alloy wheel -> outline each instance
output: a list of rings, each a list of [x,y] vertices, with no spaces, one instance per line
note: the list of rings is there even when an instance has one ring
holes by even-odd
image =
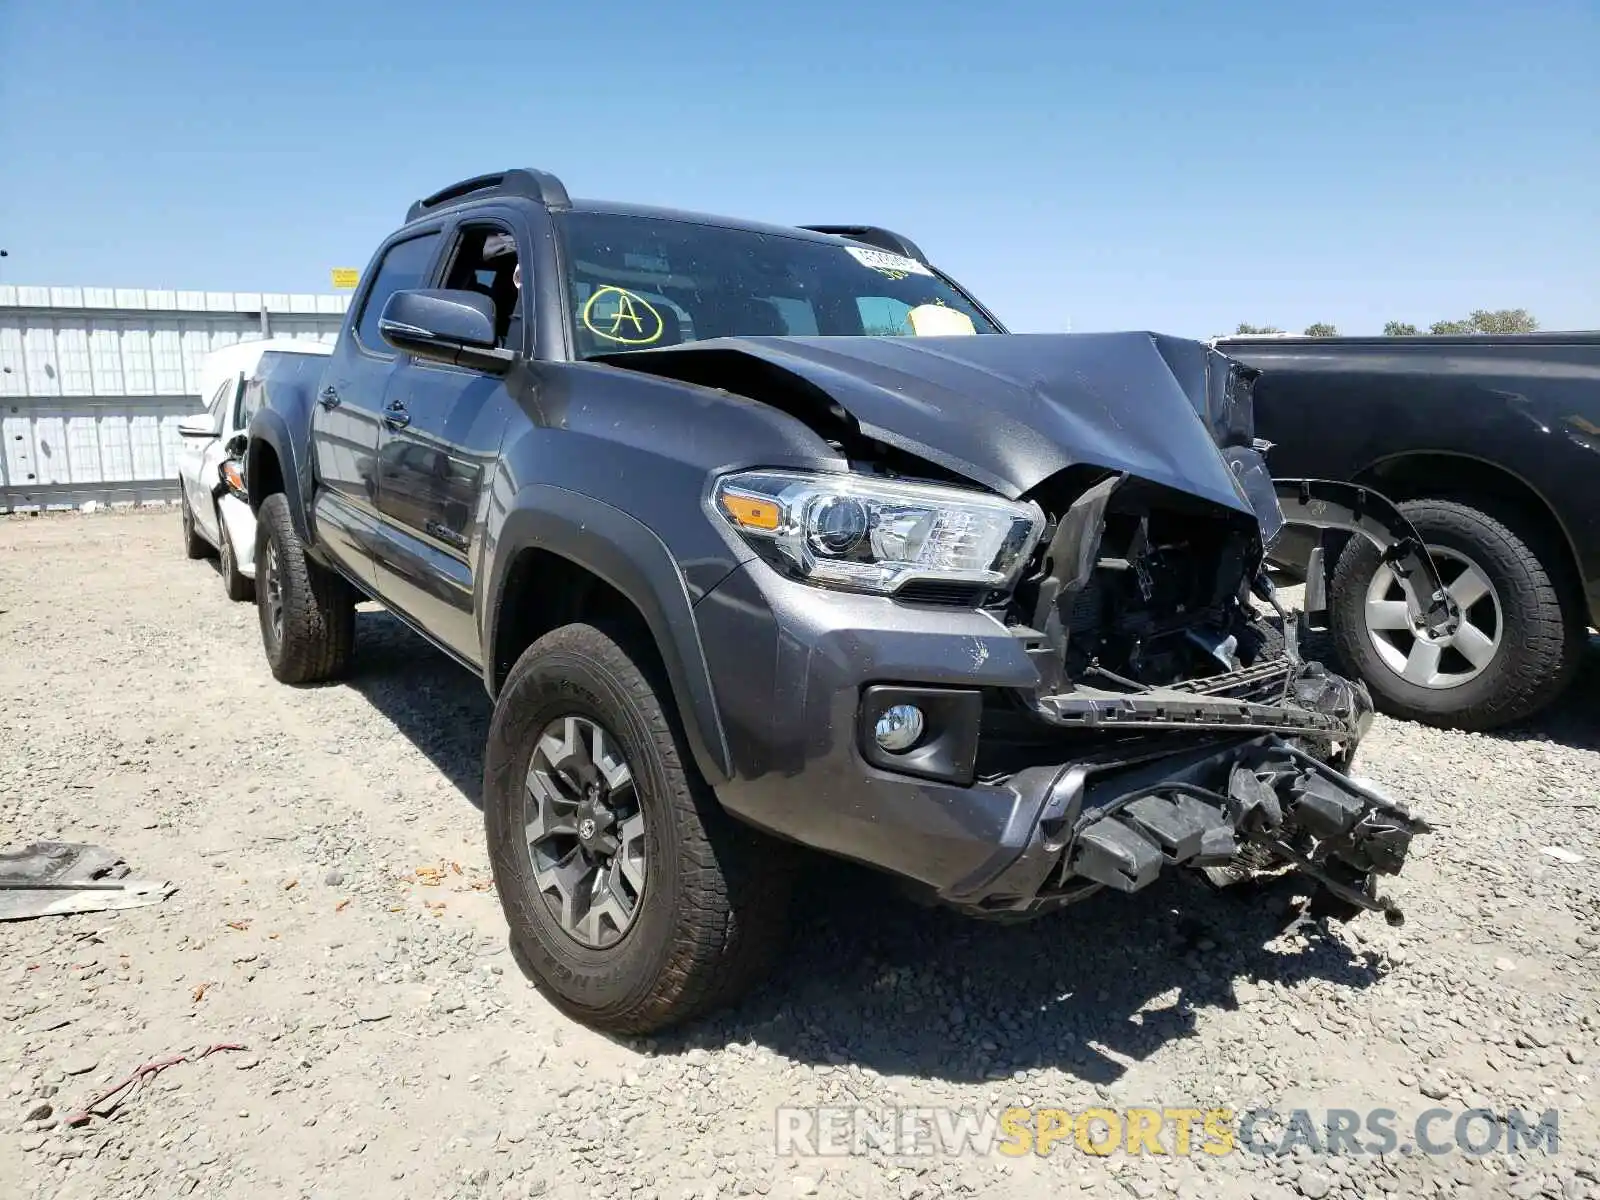
[[[1412,619],[1409,586],[1390,564],[1381,564],[1368,585],[1364,608],[1367,633],[1381,661],[1399,677],[1417,686],[1438,690],[1458,687],[1478,677],[1498,655],[1505,634],[1502,601],[1483,569],[1459,551],[1437,545],[1427,548],[1438,567],[1446,590],[1461,608],[1461,624],[1450,634],[1429,637],[1419,619]]]
[[[528,768],[523,798],[525,835],[536,888],[549,911],[565,933],[587,949],[605,949],[619,942],[635,922],[646,885],[645,822],[630,766],[617,740],[587,716],[567,715],[550,722],[540,734]]]
[[[275,642],[281,644],[283,636],[284,608],[283,591],[279,570],[279,560],[274,542],[269,538],[266,543],[262,572],[265,578],[265,595],[268,619]]]

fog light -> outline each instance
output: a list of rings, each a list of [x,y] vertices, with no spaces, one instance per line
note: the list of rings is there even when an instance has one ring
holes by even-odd
[[[897,704],[886,709],[877,719],[874,731],[876,743],[885,750],[897,753],[911,749],[922,736],[925,725],[924,714],[920,708],[909,704]]]

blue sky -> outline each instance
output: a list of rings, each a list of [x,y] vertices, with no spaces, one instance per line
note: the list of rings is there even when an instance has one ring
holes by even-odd
[[[415,197],[458,177],[518,164],[556,170],[575,195],[662,203],[781,222],[870,221],[903,230],[1017,330],[1150,328],[1203,337],[1247,320],[1294,328],[1329,319],[1346,332],[1375,332],[1390,317],[1425,323],[1480,307],[1529,307],[1548,328],[1600,328],[1600,7],[1592,0],[1287,4],[917,2],[880,6],[817,0],[799,6],[686,0],[663,4],[395,0],[245,3],[0,1],[0,248],[0,282],[252,290],[328,291],[329,268],[361,265]]]

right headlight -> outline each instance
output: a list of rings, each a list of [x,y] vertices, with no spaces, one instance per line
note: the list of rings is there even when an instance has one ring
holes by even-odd
[[[1044,514],[1037,505],[1017,503],[980,491],[838,473],[783,471],[750,471],[723,476],[715,484],[711,499],[716,512],[772,564],[819,585],[890,594],[913,580],[974,584],[993,589],[1008,588],[1033,549],[1044,526]]]

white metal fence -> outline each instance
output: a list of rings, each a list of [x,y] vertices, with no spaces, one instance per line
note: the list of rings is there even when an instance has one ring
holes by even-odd
[[[200,373],[205,355],[219,347],[271,335],[333,341],[350,300],[347,294],[222,293],[103,288],[0,286],[0,512],[98,503],[138,503],[176,499],[177,421],[202,408]]]

